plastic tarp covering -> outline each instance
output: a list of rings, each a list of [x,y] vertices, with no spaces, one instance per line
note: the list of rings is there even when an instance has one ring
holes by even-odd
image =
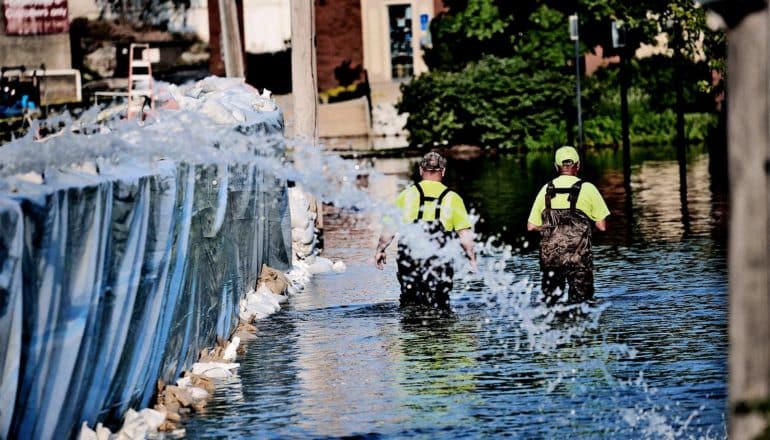
[[[0,347],[6,348],[0,352],[0,422],[0,438],[7,438],[11,423],[19,378],[19,364],[21,351],[22,319],[22,278],[21,274],[23,231],[22,223],[23,219],[18,205],[11,201],[4,199],[0,199],[0,230],[4,231],[0,238]]]
[[[242,163],[190,163],[171,160],[139,160],[118,165],[102,161],[95,172],[72,170],[46,170],[42,184],[17,177],[0,178],[0,370],[2,374],[0,409],[0,438],[73,438],[82,423],[116,422],[128,409],[149,406],[158,378],[171,383],[197,360],[202,348],[214,346],[218,338],[227,339],[237,324],[239,299],[255,285],[262,263],[286,271],[290,265],[290,224],[286,182],[260,170],[253,158]],[[260,131],[274,133],[282,127],[281,123],[260,125]],[[281,141],[275,153],[283,154]]]

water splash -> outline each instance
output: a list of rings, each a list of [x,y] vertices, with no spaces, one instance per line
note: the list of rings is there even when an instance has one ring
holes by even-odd
[[[380,175],[372,169],[367,169],[306,143],[277,136],[256,138],[260,124],[269,124],[276,118],[270,114],[249,114],[236,129],[200,112],[161,111],[154,119],[145,122],[114,120],[97,122],[102,109],[94,107],[79,116],[63,115],[45,123],[60,130],[44,142],[37,142],[33,133],[41,128],[36,124],[27,136],[3,148],[4,161],[0,169],[0,176],[6,177],[37,173],[44,178],[48,170],[91,163],[95,166],[140,161],[153,161],[162,157],[193,163],[221,165],[236,162],[255,163],[265,174],[295,182],[316,197],[341,209],[362,212],[374,221],[385,218],[400,219],[400,213],[389,200],[376,197],[358,185],[359,175],[368,174],[375,184]],[[475,313],[480,309],[485,319],[479,322],[489,339],[504,346],[507,357],[498,361],[505,362],[516,356],[534,356],[558,353],[559,363],[542,368],[543,388],[547,393],[580,393],[586,391],[579,387],[567,389],[570,385],[598,372],[605,385],[616,388],[618,396],[630,393],[637,397],[630,405],[627,398],[619,399],[617,413],[598,417],[615,433],[636,435],[647,438],[718,438],[724,433],[699,432],[690,427],[699,414],[696,410],[684,416],[676,415],[675,404],[663,404],[655,389],[646,383],[642,370],[634,380],[618,378],[611,365],[616,359],[634,359],[639,353],[627,344],[607,342],[599,323],[602,313],[613,305],[608,302],[593,305],[560,303],[553,307],[544,307],[538,286],[511,269],[518,256],[513,246],[498,243],[496,237],[477,237],[477,246],[480,262],[478,274],[464,273],[465,257],[457,244],[439,249],[411,224],[395,222],[390,224],[400,235],[409,239],[418,256],[436,254],[453,263],[460,273],[455,287],[470,293],[472,299],[456,302],[456,313]],[[290,157],[276,156],[274,148],[284,143],[288,146]],[[496,340],[496,336],[503,333],[516,335],[505,340]],[[490,325],[506,321],[510,327],[506,329]],[[587,381],[588,386],[597,386],[595,381]]]

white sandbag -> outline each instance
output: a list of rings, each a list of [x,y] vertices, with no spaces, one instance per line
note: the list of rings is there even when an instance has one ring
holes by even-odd
[[[286,295],[278,294],[275,293],[271,291],[268,295],[276,302],[279,304],[282,304],[288,301],[288,297]]]
[[[311,245],[315,238],[315,228],[313,222],[308,222],[308,225],[302,233],[300,237],[299,242],[304,245]]]
[[[280,304],[278,300],[273,297],[275,296],[273,293],[266,285],[262,285],[256,292],[256,296],[260,302],[270,306],[273,308],[273,311],[277,311],[280,310]]]
[[[140,416],[137,412],[129,408],[124,418],[123,426],[116,434],[116,439],[125,440],[137,440],[146,438],[148,431],[148,426],[143,417]]]
[[[73,170],[87,174],[94,175],[99,175],[95,161],[85,161],[81,163],[75,164],[71,166]]]
[[[222,124],[231,124],[239,122],[233,117],[231,110],[224,105],[223,103],[216,99],[206,99],[198,109],[198,111],[207,116],[216,122]]]
[[[203,400],[208,399],[209,393],[206,389],[198,387],[193,386],[186,389],[189,393],[194,402],[197,402]]]
[[[314,248],[313,244],[306,245],[299,242],[293,242],[295,253],[299,260],[310,258],[312,255]]]
[[[275,304],[263,295],[254,293],[250,293],[245,298],[246,302],[245,303],[244,311],[248,316],[256,314],[269,315],[277,311],[280,307],[276,304]]]
[[[308,271],[312,274],[317,274],[329,272],[333,270],[333,265],[332,261],[327,258],[323,257],[317,257],[313,263],[308,267]]]
[[[97,424],[96,431],[96,439],[99,440],[111,440],[113,435],[111,431],[107,428],[103,426],[101,422]]]
[[[89,427],[87,422],[83,421],[80,432],[78,436],[78,440],[97,440],[96,432]]]
[[[299,227],[293,227],[291,230],[291,238],[292,242],[297,243],[301,243],[302,238],[304,234],[304,229]]]
[[[44,183],[44,180],[42,174],[32,171],[25,173],[21,174],[17,174],[15,177],[23,181],[35,184],[40,184]]]
[[[289,206],[292,223],[292,227],[305,228],[309,220],[307,216],[309,203],[303,192],[298,187],[289,188]]]
[[[290,294],[294,294],[301,290],[303,290],[310,281],[311,275],[308,269],[309,265],[302,261],[294,262],[293,268],[286,275],[290,282],[289,291]]]
[[[165,413],[149,408],[145,408],[140,411],[139,414],[144,420],[148,427],[149,431],[157,431],[158,427],[163,423],[166,417]]]
[[[192,367],[192,374],[201,375],[211,378],[225,378],[230,377],[234,374],[230,371],[237,368],[241,365],[236,363],[207,362],[209,363],[195,363]]]
[[[237,349],[240,343],[240,339],[238,336],[234,336],[232,340],[228,345],[224,351],[223,356],[223,360],[228,361],[235,361],[237,354]]]

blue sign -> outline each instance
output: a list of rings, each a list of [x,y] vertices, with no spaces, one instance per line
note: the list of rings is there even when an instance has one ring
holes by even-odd
[[[429,16],[428,14],[421,14],[420,17],[420,30],[425,32],[428,28]]]

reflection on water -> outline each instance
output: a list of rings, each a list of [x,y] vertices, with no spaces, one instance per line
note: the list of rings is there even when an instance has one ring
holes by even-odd
[[[538,333],[537,325],[547,319],[526,304],[534,286],[526,279],[537,279],[536,243],[523,230],[534,193],[551,175],[550,155],[504,156],[450,164],[448,179],[483,220],[476,229],[513,245],[511,254],[502,259],[498,248],[486,248],[481,261],[487,279],[471,278],[456,282],[452,298],[456,314],[441,319],[399,309],[394,264],[385,271],[377,271],[370,262],[375,235],[363,216],[329,216],[328,230],[344,230],[326,241],[339,244],[327,252],[329,257],[348,261],[347,273],[318,275],[305,293],[292,297],[288,309],[257,323],[258,337],[247,345],[238,381],[219,388],[206,413],[192,418],[186,425],[189,438],[308,438],[354,436],[394,438],[469,438],[511,436],[518,438],[726,438],[726,267],[725,248],[726,198],[710,181],[708,156],[691,151],[688,165],[687,208],[689,226],[683,220],[676,154],[651,150],[632,154],[632,195],[625,190],[619,152],[605,151],[589,155],[585,175],[599,187],[612,211],[610,232],[598,237],[595,254],[597,295],[602,311],[595,322],[553,322]],[[408,176],[412,159],[380,163],[391,176]],[[382,195],[398,189],[397,180],[385,177]]]

